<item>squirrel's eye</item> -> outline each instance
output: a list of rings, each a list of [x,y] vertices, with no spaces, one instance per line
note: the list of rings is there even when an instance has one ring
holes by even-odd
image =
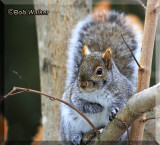
[[[96,71],[97,75],[102,75],[102,68],[97,69],[97,73]]]

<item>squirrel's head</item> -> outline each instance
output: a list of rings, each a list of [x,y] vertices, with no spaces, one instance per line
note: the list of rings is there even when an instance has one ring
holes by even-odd
[[[95,52],[91,53],[91,52],[86,45],[85,45],[83,49],[82,54],[83,58],[81,63],[79,67],[78,79],[79,87],[82,91],[89,92],[89,93],[92,92],[96,91],[98,89],[102,88],[106,83],[110,81],[110,74],[112,73],[109,73],[112,68],[112,61],[111,50],[109,47],[103,54],[98,52]]]

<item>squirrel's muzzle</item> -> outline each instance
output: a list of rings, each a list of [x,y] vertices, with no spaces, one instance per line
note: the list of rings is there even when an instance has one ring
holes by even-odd
[[[87,88],[88,84],[86,81],[84,82],[79,82],[79,87],[83,89]]]

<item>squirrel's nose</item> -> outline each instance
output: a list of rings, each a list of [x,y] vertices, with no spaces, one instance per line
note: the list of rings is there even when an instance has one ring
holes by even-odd
[[[80,82],[79,85],[82,89],[85,89],[87,87],[88,83],[86,82]]]

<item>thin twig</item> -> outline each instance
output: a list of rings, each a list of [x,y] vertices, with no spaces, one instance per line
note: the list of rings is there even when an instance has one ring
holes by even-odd
[[[157,119],[160,118],[160,117],[154,118],[156,117],[151,117],[153,118],[147,118],[142,121],[145,122],[149,120]]]
[[[124,42],[130,51],[133,57],[139,68],[141,68],[140,64],[139,63],[135,57],[130,47],[125,40],[122,34],[121,35],[121,36]]]
[[[13,70],[13,72],[24,84],[26,88],[28,88],[29,91],[29,85],[27,84],[19,73]]]
[[[73,109],[78,113],[90,124],[94,131],[98,134],[100,134],[98,130],[97,129],[87,117],[81,112],[76,108],[67,102],[58,98],[52,96],[39,91],[33,90],[28,88],[14,87],[8,94],[3,97],[3,99],[9,97],[7,96],[11,96],[17,94],[24,93],[25,92],[29,92],[42,95],[46,96],[53,99],[54,100],[56,100],[65,104]],[[21,91],[19,92],[13,93],[17,90]]]
[[[13,71],[13,73],[15,73],[19,79],[23,82],[26,87],[26,88],[15,87],[6,95],[1,99],[0,100],[0,101],[8,97],[8,96],[12,96],[18,94],[24,93],[26,92],[30,92],[46,96],[53,100],[56,100],[63,103],[67,105],[73,109],[78,113],[90,124],[94,131],[98,134],[100,134],[99,132],[89,119],[81,112],[76,108],[70,104],[65,101],[62,100],[58,98],[54,97],[50,95],[48,95],[42,92],[30,89],[29,87],[20,74],[17,73],[19,72]],[[20,90],[20,92],[13,93],[17,90]]]
[[[29,90],[25,91],[21,91],[14,93],[13,93],[8,96],[13,96],[18,94],[27,93],[28,91]]]
[[[1,98],[0,97],[0,101],[4,100],[5,99],[9,96],[14,92],[16,91],[16,90],[15,86],[10,92]]]
[[[138,0],[140,4],[141,4],[144,9],[146,9],[146,7],[141,0]]]

